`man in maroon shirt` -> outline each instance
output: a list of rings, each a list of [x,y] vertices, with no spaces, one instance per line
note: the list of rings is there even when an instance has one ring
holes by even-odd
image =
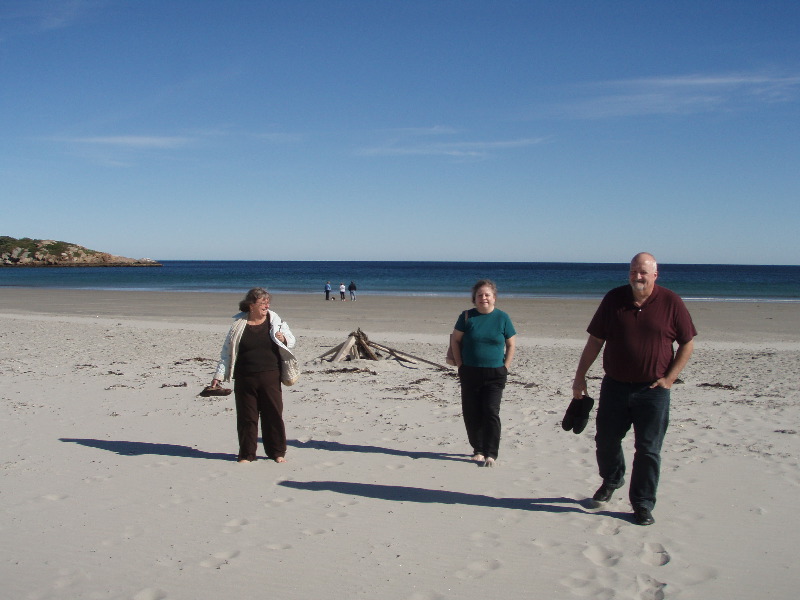
[[[658,275],[656,259],[649,253],[639,253],[630,262],[629,285],[616,288],[606,294],[587,329],[589,336],[579,361],[572,387],[574,398],[581,398],[587,391],[586,374],[603,348],[603,366],[605,373],[601,386],[596,423],[596,457],[603,482],[592,498],[597,505],[611,500],[614,490],[624,485],[625,463],[621,442],[632,425],[634,430],[635,448],[629,493],[635,523],[648,526],[653,523],[652,511],[655,505],[660,469],[660,451],[669,421],[670,389],[692,354],[693,340],[697,333],[689,313],[680,297],[673,292],[655,284]],[[679,347],[673,352],[673,343]]]

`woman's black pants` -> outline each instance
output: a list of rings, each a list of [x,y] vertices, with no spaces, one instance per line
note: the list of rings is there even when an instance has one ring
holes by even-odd
[[[239,442],[238,460],[255,460],[258,440],[258,422],[260,416],[263,444],[267,457],[274,459],[285,456],[287,447],[285,428],[282,415],[283,409],[282,393],[279,370],[263,372],[237,376],[234,381],[234,387],[237,417],[237,427]]]
[[[507,379],[508,371],[505,367],[491,368],[462,366],[458,368],[461,387],[462,411],[469,442],[475,454],[482,454],[487,458],[496,459],[498,455],[501,430],[501,424],[499,414],[502,395]]]

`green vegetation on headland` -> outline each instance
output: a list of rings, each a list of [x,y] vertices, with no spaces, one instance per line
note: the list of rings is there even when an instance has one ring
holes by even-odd
[[[18,239],[7,236],[0,236],[0,266],[19,267],[37,267],[86,266],[161,266],[159,262],[146,258],[136,259],[118,256],[90,249],[71,243],[60,241],[25,238]]]

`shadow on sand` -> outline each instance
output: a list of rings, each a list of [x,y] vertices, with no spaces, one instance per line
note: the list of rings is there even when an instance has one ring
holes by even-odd
[[[614,518],[630,522],[630,515],[626,513],[592,510],[588,510],[588,502],[563,497],[557,498],[495,498],[487,495],[401,486],[330,481],[315,481],[303,482],[287,480],[276,483],[282,487],[315,492],[328,491],[346,495],[377,499],[395,502],[406,502],[459,505],[540,512],[592,514]]]
[[[112,452],[122,456],[153,455],[220,460],[235,460],[236,455],[229,453],[214,453],[202,451],[191,447],[165,443],[157,443],[115,440],[106,440],[75,438],[59,438],[63,442],[69,442]],[[341,452],[376,453],[419,459],[466,461],[470,460],[465,455],[418,451],[407,451],[364,445],[355,445],[324,441],[313,441],[304,442],[293,440],[288,440],[286,445],[299,449],[312,449]]]
[[[112,452],[122,456],[156,455],[231,461],[236,459],[236,455],[231,453],[212,453],[203,451],[187,446],[171,444],[113,440],[82,439],[76,438],[59,438],[63,442],[68,442]]]
[[[413,459],[447,460],[463,462],[470,462],[469,457],[463,454],[417,451],[400,450],[375,446],[365,445],[346,444],[333,441],[322,441],[312,440],[305,442],[294,440],[290,440],[286,442],[288,446],[300,449],[313,449],[338,452],[375,453],[412,458]]]

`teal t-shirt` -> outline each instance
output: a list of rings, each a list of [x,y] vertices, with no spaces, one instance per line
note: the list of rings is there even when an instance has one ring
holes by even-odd
[[[465,323],[465,312],[461,313],[455,326],[456,330],[464,332],[461,347],[462,363],[468,366],[495,368],[503,366],[505,357],[505,341],[517,334],[508,314],[496,308],[491,313],[482,314],[475,308],[468,310],[468,318]]]

